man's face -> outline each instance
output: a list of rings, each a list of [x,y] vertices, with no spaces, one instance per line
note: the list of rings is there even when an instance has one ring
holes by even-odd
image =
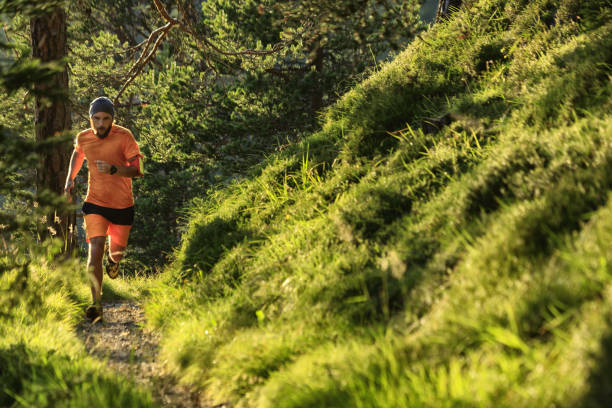
[[[99,112],[90,117],[91,127],[96,135],[105,135],[109,130],[112,124],[113,118],[109,113]]]

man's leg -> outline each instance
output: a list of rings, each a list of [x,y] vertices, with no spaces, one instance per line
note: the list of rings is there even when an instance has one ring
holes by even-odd
[[[104,245],[110,222],[102,216],[97,214],[86,214],[84,218],[86,237],[89,244],[89,253],[87,265],[87,273],[90,280],[92,296],[94,303],[101,301],[102,278],[102,261],[104,254]]]
[[[91,282],[91,288],[93,303],[97,303],[101,302],[102,275],[103,275],[102,262],[104,251],[105,236],[91,237],[89,243],[89,254],[87,266],[88,270],[88,275]]]
[[[123,257],[126,247],[122,245],[121,245],[113,240],[111,235],[109,250],[109,255],[111,259],[114,263],[118,263]]]
[[[115,279],[119,273],[119,261],[123,258],[127,244],[131,227],[130,225],[121,225],[111,224],[109,227],[110,243],[108,256],[109,260],[106,271],[108,275],[111,279]]]

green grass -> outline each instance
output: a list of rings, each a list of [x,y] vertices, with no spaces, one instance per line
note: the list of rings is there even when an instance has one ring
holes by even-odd
[[[104,363],[89,356],[74,329],[83,317],[84,307],[91,298],[84,273],[85,267],[81,262],[73,261],[60,262],[55,258],[53,246],[44,246],[37,249],[6,254],[0,257],[0,266],[3,272],[0,278],[1,293],[0,302],[0,406],[12,407],[154,407],[150,392],[135,385],[133,381],[107,368]],[[124,284],[105,285],[105,297],[122,296],[135,292]]]
[[[479,0],[427,31],[398,56],[348,93],[323,116],[322,129],[252,169],[249,176],[193,203],[187,212],[185,233],[171,265],[145,306],[152,325],[164,331],[162,354],[178,377],[209,392],[216,401],[263,407],[478,406],[605,406],[610,378],[612,300],[610,237],[612,174],[612,8],[607,1],[548,0]]]

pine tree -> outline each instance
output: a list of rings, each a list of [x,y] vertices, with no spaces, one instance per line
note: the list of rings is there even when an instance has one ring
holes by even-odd
[[[36,85],[35,120],[36,140],[41,143],[62,135],[71,128],[71,117],[70,104],[68,98],[68,74],[66,68],[53,75],[49,82]],[[61,7],[56,7],[51,10],[32,18],[30,23],[33,58],[38,59],[43,63],[55,62],[64,60],[67,55],[67,37],[66,14]],[[63,194],[64,184],[69,163],[70,153],[70,143],[66,142],[42,152],[36,178],[38,193],[47,190],[58,195]],[[57,235],[67,244],[66,249],[69,253],[73,249],[75,217],[74,212],[61,212],[51,211],[47,216],[45,228],[40,231],[43,236],[48,234]],[[53,94],[54,98],[47,98],[48,94]]]

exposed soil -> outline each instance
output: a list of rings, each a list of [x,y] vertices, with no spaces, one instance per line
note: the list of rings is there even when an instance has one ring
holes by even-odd
[[[164,372],[162,364],[158,361],[159,337],[156,333],[143,328],[144,316],[143,309],[136,303],[127,301],[103,303],[103,321],[94,323],[85,320],[78,326],[78,332],[90,354],[105,362],[109,367],[127,378],[131,378],[138,384],[150,390],[158,403],[164,407],[197,408],[213,408],[206,403],[203,395],[178,384],[173,377]],[[217,405],[221,408],[227,405]]]

